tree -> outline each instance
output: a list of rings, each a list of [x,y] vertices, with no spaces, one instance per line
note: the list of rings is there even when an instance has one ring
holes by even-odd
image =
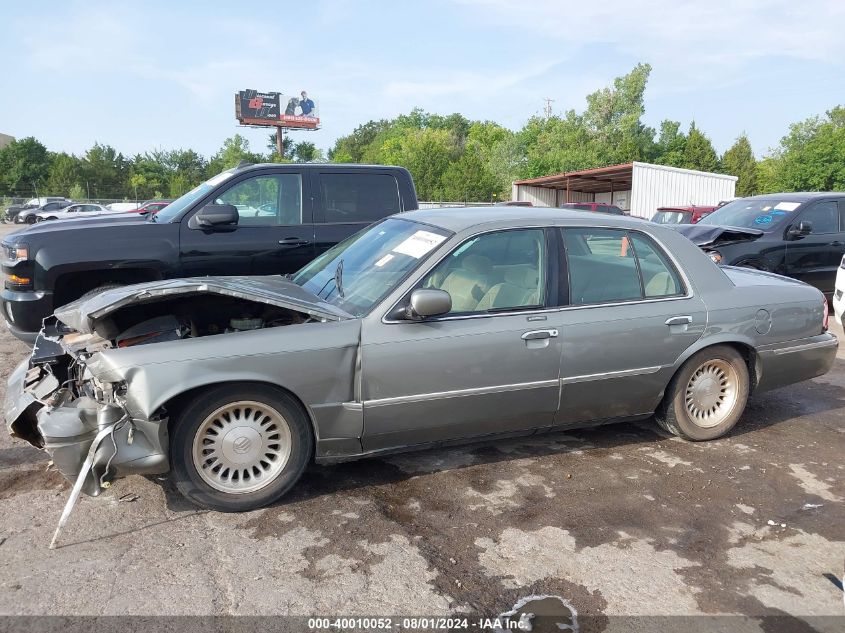
[[[93,197],[98,198],[123,198],[127,192],[130,165],[123,155],[110,146],[96,143],[86,153],[81,162],[81,178]]]
[[[290,159],[292,155],[294,143],[293,139],[288,135],[283,135],[282,143],[283,145],[283,156],[278,156],[277,137],[275,131],[268,136],[267,149],[270,151],[271,159],[275,160],[275,158],[286,159]]]
[[[21,196],[40,195],[48,177],[50,165],[50,158],[45,146],[33,137],[16,140],[0,150],[0,194]]]
[[[80,160],[76,157],[63,152],[52,156],[46,187],[46,191],[47,195],[60,196],[67,196],[69,191],[78,184],[81,176],[81,169]]]
[[[238,134],[232,137],[225,139],[222,148],[212,157],[207,166],[207,176],[210,177],[230,168],[237,166],[240,162],[245,161],[252,163],[257,163],[262,162],[263,158],[260,154],[251,153],[248,140]]]
[[[757,164],[748,137],[743,132],[737,139],[731,148],[726,151],[722,158],[721,163],[722,170],[729,174],[737,176],[736,195],[740,197],[750,196],[757,193]]]
[[[821,117],[814,117],[791,125],[788,134],[781,140],[780,145],[763,160],[758,173],[761,191],[784,191],[797,190],[820,191],[845,189],[845,107],[837,106]]]
[[[716,171],[718,164],[718,160],[716,152],[709,138],[702,133],[696,126],[694,122],[692,122],[688,133],[684,150],[682,167],[689,169],[711,172]]]
[[[81,200],[86,198],[86,193],[83,187],[79,183],[75,183],[70,189],[67,195],[71,200]]]
[[[292,153],[295,161],[300,163],[317,162],[322,160],[322,153],[316,146],[314,143],[307,141],[302,141],[295,144],[293,148]]]
[[[660,126],[660,134],[654,149],[654,160],[656,163],[670,166],[681,167],[684,163],[684,157],[687,141],[686,135],[680,131],[680,123],[676,121],[664,120]]]

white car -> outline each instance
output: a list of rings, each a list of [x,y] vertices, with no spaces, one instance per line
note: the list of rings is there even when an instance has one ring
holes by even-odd
[[[835,318],[838,323],[844,327],[843,318],[843,313],[845,313],[845,282],[845,257],[844,255],[838,269],[835,284],[835,289],[832,302]]]
[[[133,211],[139,207],[139,203],[125,202],[120,202],[116,203],[112,203],[107,206],[108,210],[112,212],[122,212]]]
[[[35,214],[37,222],[48,220],[68,219],[84,217],[91,217],[99,215],[110,214],[114,212],[101,205],[87,203],[83,204],[73,204],[62,209],[58,209],[50,211],[43,211]]]

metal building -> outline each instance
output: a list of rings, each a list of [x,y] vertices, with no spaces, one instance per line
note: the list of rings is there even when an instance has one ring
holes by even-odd
[[[673,206],[710,206],[735,197],[736,176],[712,173],[638,162],[577,171],[517,181],[512,184],[512,201],[531,201],[534,205],[555,207],[566,202],[599,202],[614,204],[638,217],[651,218],[658,207]]]
[[[0,149],[12,143],[15,139],[14,137],[6,134],[0,133]]]

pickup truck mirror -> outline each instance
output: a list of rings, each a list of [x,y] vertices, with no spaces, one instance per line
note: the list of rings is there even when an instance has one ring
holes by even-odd
[[[212,229],[227,227],[231,228],[237,225],[239,220],[239,216],[236,206],[229,204],[207,204],[198,211],[191,219],[189,223],[189,228]]]
[[[796,240],[807,236],[812,233],[812,224],[808,221],[802,221],[789,229],[787,234],[790,239]]]

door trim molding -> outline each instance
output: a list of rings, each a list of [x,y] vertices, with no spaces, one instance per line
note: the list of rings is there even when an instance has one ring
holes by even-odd
[[[663,366],[654,366],[652,367],[637,368],[625,370],[573,376],[559,379],[562,385],[569,384],[614,378],[626,377],[652,374],[657,372],[663,368]]]
[[[363,400],[364,407],[375,407],[444,399],[459,397],[489,394],[533,389],[547,387],[556,387],[560,384],[558,379],[547,380],[482,387],[409,395],[367,400]]]

